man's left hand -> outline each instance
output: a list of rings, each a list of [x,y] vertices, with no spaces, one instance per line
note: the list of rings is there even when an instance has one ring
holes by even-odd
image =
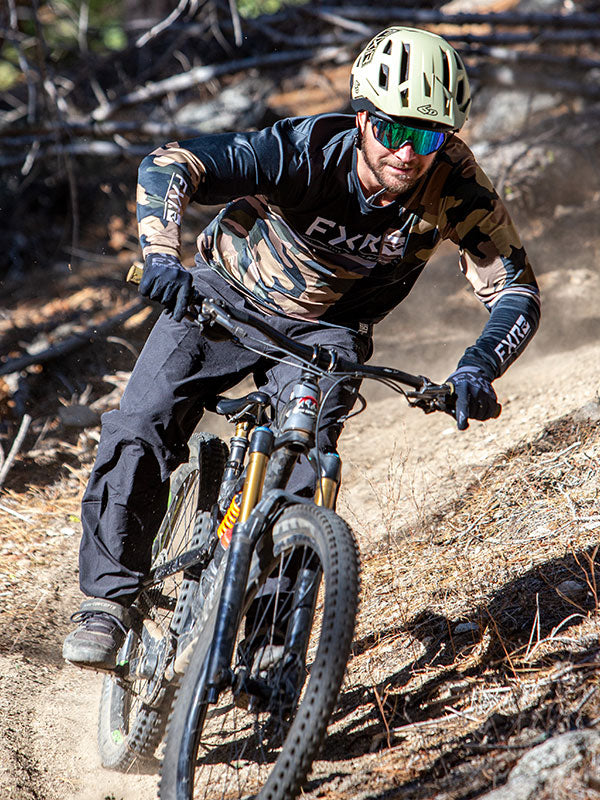
[[[456,418],[458,430],[468,429],[469,419],[484,420],[499,415],[501,407],[497,401],[497,397],[490,381],[484,373],[475,367],[464,366],[459,368],[448,377],[447,382],[452,383],[456,397]]]

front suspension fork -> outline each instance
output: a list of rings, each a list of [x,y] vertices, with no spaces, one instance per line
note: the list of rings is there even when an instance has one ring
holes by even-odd
[[[252,554],[256,541],[262,530],[262,525],[255,523],[248,524],[248,519],[258,500],[262,491],[266,470],[273,444],[273,433],[266,427],[255,428],[250,447],[247,476],[243,488],[239,518],[234,528],[230,544],[213,636],[209,654],[207,682],[208,691],[207,700],[210,704],[216,702],[220,691],[229,684],[231,677],[230,665],[232,659],[236,636],[241,619]]]

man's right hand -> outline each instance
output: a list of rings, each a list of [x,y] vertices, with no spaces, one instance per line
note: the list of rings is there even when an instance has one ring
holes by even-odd
[[[164,254],[153,253],[146,256],[143,274],[139,286],[139,291],[143,296],[161,303],[178,323],[183,319],[194,296],[191,274],[183,267],[175,256]]]

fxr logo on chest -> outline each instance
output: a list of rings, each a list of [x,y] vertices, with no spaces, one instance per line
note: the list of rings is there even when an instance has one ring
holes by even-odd
[[[377,255],[381,249],[381,255],[392,256],[401,255],[406,239],[405,234],[399,230],[387,231],[385,235],[361,234],[348,235],[345,226],[323,217],[317,216],[305,232],[306,236],[318,239],[329,245],[345,245],[351,252],[366,251]],[[334,232],[333,238],[329,239],[324,238]]]

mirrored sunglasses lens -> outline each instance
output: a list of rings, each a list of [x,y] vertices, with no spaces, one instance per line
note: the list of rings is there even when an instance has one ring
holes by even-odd
[[[396,149],[400,147],[407,141],[411,141],[413,148],[418,155],[428,155],[440,148],[446,135],[441,132],[422,130],[374,118],[371,118],[373,132],[379,142],[389,149]]]
[[[436,151],[440,147],[444,140],[444,134],[439,132],[412,129],[412,133],[409,137],[417,154],[426,155]]]

